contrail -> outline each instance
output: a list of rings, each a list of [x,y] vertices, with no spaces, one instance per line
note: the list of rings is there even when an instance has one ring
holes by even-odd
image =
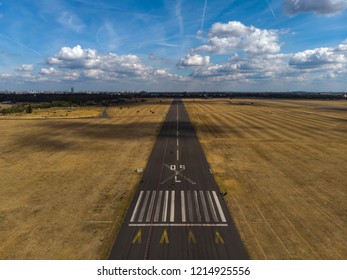
[[[207,6],[207,0],[205,0],[204,5],[202,17],[201,27],[200,31],[203,32],[205,18],[205,14]]]
[[[39,56],[41,56],[43,55],[33,49],[13,39],[3,34],[0,34],[0,36],[20,46],[30,51]]]
[[[276,16],[268,0],[266,0],[267,4],[268,4],[269,8],[275,19],[276,19]]]

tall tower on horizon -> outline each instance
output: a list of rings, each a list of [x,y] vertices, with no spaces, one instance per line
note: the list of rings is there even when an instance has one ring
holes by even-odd
[[[75,93],[74,92],[74,87],[71,87],[71,94]]]

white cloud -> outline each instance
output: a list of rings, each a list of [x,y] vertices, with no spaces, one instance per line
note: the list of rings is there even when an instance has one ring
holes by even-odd
[[[160,69],[156,69],[142,62],[138,56],[132,54],[124,55],[120,55],[113,53],[100,54],[94,49],[83,48],[79,45],[72,47],[63,47],[58,53],[47,60],[47,64],[51,66],[50,68],[41,70],[41,74],[57,73],[55,67],[57,67],[60,71],[64,70],[64,74],[60,73],[66,79],[72,79],[83,78],[103,80],[118,80],[123,78],[127,79],[148,80],[155,79],[158,77],[166,77],[171,79],[175,78],[180,79],[180,77],[169,73],[165,70]],[[76,75],[77,72],[80,75]],[[66,68],[69,72],[67,73]]]
[[[335,49],[329,48],[318,48],[311,50],[307,50],[293,54],[289,62],[289,65],[296,68],[306,69],[327,67],[332,68],[337,68],[341,67],[341,64],[347,62],[346,57],[338,50],[345,47],[347,45],[339,45],[339,47]]]
[[[338,46],[336,50],[336,51],[341,52],[347,52],[347,39],[345,40],[340,44]]]
[[[333,14],[343,10],[347,8],[347,1],[345,0],[284,0],[284,7],[287,13],[291,15],[292,15],[303,12],[313,12],[319,14]]]
[[[195,49],[195,51],[204,51],[216,53],[232,53],[239,49],[250,54],[261,54],[276,53],[280,51],[280,45],[278,42],[279,31],[273,30],[259,29],[253,26],[246,26],[240,22],[236,21],[231,21],[227,23],[214,23],[209,32],[209,44],[201,46]]]
[[[182,58],[181,58],[177,64],[177,66],[182,67],[188,67],[201,66],[205,66],[209,64],[210,62],[210,57],[208,56],[202,56],[198,54],[194,54],[190,55],[188,53],[188,55]]]
[[[45,75],[62,75],[62,72],[58,70],[53,67],[48,67],[50,68],[42,68],[40,72],[40,74]]]
[[[75,15],[69,12],[64,11],[60,16],[59,15],[58,21],[60,24],[69,29],[77,33],[81,32],[85,27],[85,26],[79,18]]]
[[[32,64],[24,64],[20,66],[15,69],[17,71],[22,72],[33,71],[33,67],[34,68]]]

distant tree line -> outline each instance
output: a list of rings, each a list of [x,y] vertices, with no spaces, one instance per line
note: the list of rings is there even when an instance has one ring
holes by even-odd
[[[29,93],[24,94],[8,93],[0,93],[0,102],[27,103],[45,103],[47,107],[59,107],[78,106],[97,105],[106,106],[114,104],[130,102],[146,101],[147,98],[163,98],[168,97],[173,98],[177,97],[182,98],[274,98],[297,99],[340,99],[344,98],[344,93],[339,93],[335,94],[329,93],[288,92],[261,92],[259,93],[249,92],[170,92],[142,92],[138,93],[76,93],[72,94],[52,93],[39,93],[35,94]]]

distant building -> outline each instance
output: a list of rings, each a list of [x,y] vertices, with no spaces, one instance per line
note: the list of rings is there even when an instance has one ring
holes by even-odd
[[[73,95],[74,91],[74,87],[71,87],[71,92]]]

